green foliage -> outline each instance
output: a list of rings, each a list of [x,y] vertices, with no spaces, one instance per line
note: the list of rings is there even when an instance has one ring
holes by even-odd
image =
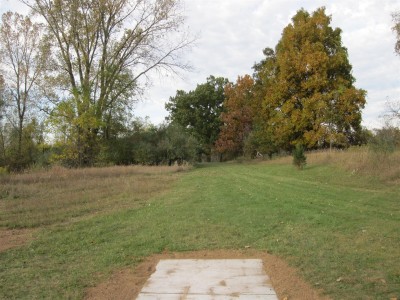
[[[0,167],[4,167],[11,171],[20,171],[35,165],[44,165],[48,164],[47,158],[48,148],[44,142],[44,129],[43,124],[39,124],[34,118],[29,123],[25,125],[22,131],[21,139],[19,139],[20,134],[18,130],[8,123],[4,123],[0,128]]]
[[[112,138],[104,143],[96,160],[96,165],[107,165],[111,164],[124,165],[132,164],[151,165],[170,165],[176,162],[181,165],[184,162],[193,162],[197,159],[200,146],[195,138],[186,132],[183,128],[176,124],[163,124],[157,127],[146,120],[136,118],[126,130],[122,136]]]
[[[51,132],[53,133],[55,141],[54,145],[57,150],[52,157],[53,161],[69,167],[75,167],[94,164],[100,151],[100,136],[99,132],[101,127],[104,123],[96,113],[94,107],[88,108],[84,111],[80,111],[83,104],[74,98],[70,98],[59,103],[53,110],[47,121]]]
[[[165,130],[164,136],[159,142],[158,146],[163,154],[165,160],[168,161],[168,166],[175,162],[179,164],[185,161],[191,163],[198,160],[199,152],[201,152],[200,146],[197,140],[192,136],[185,131],[182,127],[177,124],[172,123],[167,125],[161,126],[161,129]]]
[[[210,158],[213,146],[218,137],[221,125],[220,115],[223,109],[224,95],[224,88],[228,81],[226,78],[209,76],[206,83],[197,85],[195,90],[187,92],[181,90],[177,92],[175,97],[171,97],[165,107],[170,114],[168,119],[184,128],[195,138],[201,143],[201,151]]]
[[[292,154],[293,156],[293,164],[300,170],[304,168],[306,164],[306,158],[304,150],[304,146],[300,144],[297,144]]]
[[[0,176],[4,176],[8,174],[7,169],[4,167],[0,167]]]

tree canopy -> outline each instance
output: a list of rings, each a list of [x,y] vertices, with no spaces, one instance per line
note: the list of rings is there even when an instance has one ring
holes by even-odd
[[[39,103],[43,94],[42,92],[44,84],[43,79],[48,69],[48,59],[50,55],[50,51],[45,42],[43,25],[32,22],[30,18],[16,13],[8,12],[2,15],[2,22],[0,28],[0,63],[2,74],[0,82],[1,101],[4,106],[3,113],[6,118],[6,123],[1,124],[3,147],[4,150],[7,143],[9,155],[5,155],[9,161],[9,165],[14,169],[22,168],[32,162],[30,147],[24,147],[24,145],[31,145],[32,141],[28,133],[33,124],[37,124],[34,114],[38,111]],[[3,133],[7,130],[9,133],[9,139],[6,144]]]
[[[189,66],[179,60],[179,54],[192,43],[186,33],[181,30],[184,19],[180,13],[178,0],[103,0],[99,1],[83,0],[23,0],[32,10],[46,21],[54,55],[54,61],[59,72],[55,81],[66,98],[55,108],[54,115],[57,123],[71,124],[67,137],[70,141],[78,165],[92,164],[99,149],[99,139],[108,139],[117,120],[129,110],[140,91],[139,87],[143,84],[147,74],[154,69],[160,72],[175,72],[179,69],[185,69]]]
[[[323,7],[310,14],[303,9],[298,11],[290,23],[283,31],[282,36],[275,49],[275,53],[268,51],[268,59],[256,66],[257,79],[267,83],[261,102],[261,110],[260,127],[275,145],[282,149],[291,150],[298,142],[309,148],[316,148],[328,145],[344,146],[355,143],[357,134],[361,129],[361,111],[365,104],[365,91],[354,87],[355,80],[351,73],[352,68],[348,60],[347,49],[342,45],[340,28],[333,29],[330,25],[331,17],[326,15]]]
[[[195,90],[187,92],[178,90],[175,96],[170,98],[165,107],[170,114],[169,120],[178,124],[185,128],[189,132],[202,144],[202,149],[203,153],[210,157],[213,146],[219,134],[221,123],[220,116],[225,97],[224,92],[224,88],[228,81],[226,78],[209,76],[206,83],[197,85]]]
[[[222,123],[218,140],[217,140],[215,144],[217,152],[224,153],[229,152],[235,156],[244,154],[244,143],[252,129],[252,125],[256,108],[254,104],[254,97],[253,92],[254,86],[254,82],[251,76],[247,75],[238,78],[236,84],[228,83],[225,87],[225,99],[223,103],[223,107],[224,111],[221,114],[220,119]]]
[[[30,18],[12,13],[3,14],[0,30],[0,167],[14,165],[24,167],[42,160],[59,162],[68,166],[80,166],[115,163],[120,164],[156,164],[205,158],[209,161],[214,153],[227,159],[242,155],[261,153],[271,156],[282,151],[289,153],[297,145],[303,145],[305,150],[346,146],[362,143],[361,112],[364,107],[366,92],[356,87],[346,47],[342,44],[341,29],[331,27],[331,18],[322,7],[311,13],[300,9],[284,29],[277,46],[263,49],[264,58],[253,66],[253,75],[240,75],[233,84],[227,78],[211,76],[192,91],[178,90],[165,105],[168,123],[159,126],[133,119],[133,106],[144,90],[154,70],[162,76],[190,68],[179,56],[193,43],[183,28],[184,21],[179,0],[22,0],[44,24],[35,24]],[[395,12],[393,29],[397,36],[396,51],[399,55],[400,17]],[[399,109],[396,102],[389,107],[392,118],[398,117]],[[45,131],[52,134],[51,146],[44,143]]]

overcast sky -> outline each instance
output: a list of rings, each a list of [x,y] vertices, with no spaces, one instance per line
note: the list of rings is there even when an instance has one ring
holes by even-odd
[[[400,11],[400,0],[337,0],[325,1],[311,0],[305,1],[283,0],[182,0],[185,14],[187,18],[186,25],[193,34],[199,36],[194,48],[186,54],[185,60],[189,60],[194,68],[194,72],[181,74],[183,78],[162,78],[156,77],[151,88],[145,96],[145,100],[136,106],[135,115],[143,117],[149,116],[151,121],[157,124],[163,121],[167,113],[164,108],[164,103],[180,89],[187,91],[195,88],[197,84],[204,83],[209,75],[225,77],[234,82],[239,75],[252,74],[251,66],[263,58],[262,50],[267,47],[274,48],[280,38],[284,27],[288,25],[298,9],[303,8],[310,12],[322,6],[326,7],[326,13],[332,16],[332,27],[342,28],[342,40],[349,53],[349,60],[353,67],[353,75],[356,79],[355,87],[367,90],[367,105],[363,112],[363,124],[370,128],[382,127],[383,121],[378,117],[384,113],[386,99],[400,99],[400,56],[396,56],[394,52],[395,35],[390,28],[393,26],[391,14],[396,11]],[[16,0],[0,0],[0,13],[9,10],[26,12]]]

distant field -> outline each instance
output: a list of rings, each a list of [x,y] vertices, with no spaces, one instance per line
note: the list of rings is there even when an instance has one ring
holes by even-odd
[[[387,299],[400,296],[400,188],[393,176],[382,178],[364,175],[361,171],[332,166],[347,160],[334,153],[310,155],[306,169],[300,172],[292,166],[290,159],[270,162],[250,162],[201,165],[186,172],[167,168],[119,168],[96,170],[59,171],[59,175],[44,173],[38,177],[29,174],[0,178],[0,226],[4,228],[38,228],[35,238],[24,246],[0,252],[0,299],[19,298],[82,298],[87,288],[105,279],[112,271],[122,267],[135,265],[144,257],[167,250],[178,251],[213,249],[242,249],[248,245],[253,249],[264,250],[281,257],[298,269],[302,277],[317,289],[323,289],[326,294],[335,299]]]

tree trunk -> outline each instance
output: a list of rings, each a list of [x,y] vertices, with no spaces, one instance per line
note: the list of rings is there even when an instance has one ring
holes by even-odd
[[[22,158],[22,144],[23,126],[23,118],[24,117],[20,118],[18,126],[18,142],[17,151],[17,155],[18,165]]]

